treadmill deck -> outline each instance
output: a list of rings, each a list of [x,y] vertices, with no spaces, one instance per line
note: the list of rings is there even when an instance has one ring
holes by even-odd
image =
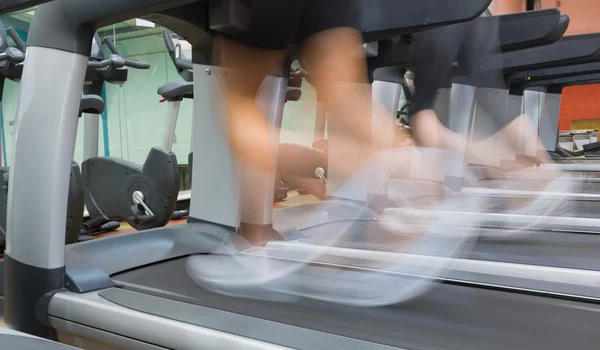
[[[594,349],[600,340],[600,335],[595,326],[600,320],[600,306],[580,302],[559,300],[530,295],[444,284],[437,285],[433,290],[412,302],[393,306],[377,308],[356,308],[307,300],[291,303],[262,301],[223,296],[209,292],[195,284],[185,270],[186,257],[122,273],[113,277],[125,289],[211,309],[215,309],[279,323],[398,348],[415,349],[535,349]],[[269,341],[277,344],[277,334],[271,334]],[[175,313],[167,317],[176,319],[184,316]]]

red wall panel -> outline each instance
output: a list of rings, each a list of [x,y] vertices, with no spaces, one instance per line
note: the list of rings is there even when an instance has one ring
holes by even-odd
[[[579,86],[569,87],[564,90],[561,102],[560,130],[567,130],[571,129],[571,120],[596,119],[600,119],[600,85],[588,85],[586,86]]]

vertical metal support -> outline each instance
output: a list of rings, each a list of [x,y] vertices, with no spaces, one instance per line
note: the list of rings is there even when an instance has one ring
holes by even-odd
[[[242,214],[241,219],[243,223],[248,224],[264,226],[272,224],[273,210],[273,202],[276,179],[274,173],[266,173],[245,163],[243,167],[242,184]],[[267,76],[258,91],[256,103],[270,125],[269,136],[273,159],[273,164],[277,164],[281,124],[283,115],[283,109],[286,101],[287,83],[287,78],[271,76]]]
[[[2,96],[0,96],[0,129],[1,127],[0,134],[0,166],[3,167],[7,166],[6,153],[7,152],[6,145],[6,127],[4,117]],[[0,83],[1,88],[0,93],[5,89],[3,87],[4,83],[4,78]]]
[[[499,166],[502,160],[514,159],[515,154],[504,134],[499,132],[502,125],[497,124],[506,122],[499,118],[507,118],[507,105],[509,97],[509,90],[496,88],[477,88],[475,91],[475,104],[473,113],[471,130],[469,132],[469,143],[475,142],[474,138],[477,134],[481,134],[484,138],[480,141],[494,146],[494,156],[486,159],[477,159],[477,163],[481,165],[495,166]],[[471,162],[471,159],[467,159],[467,163]],[[495,116],[490,115],[494,112]]]
[[[317,99],[316,112],[315,126],[314,137],[314,141],[318,141],[325,138],[325,134],[327,119],[327,100],[321,100]]]
[[[191,124],[191,128],[192,132],[191,131],[190,146],[190,153],[193,153],[194,149],[195,140],[194,136],[195,118],[192,118]]]
[[[4,133],[5,127],[4,120],[3,116],[0,115],[0,121],[2,130],[0,134],[0,166],[5,168],[6,164],[5,154],[6,152],[6,148],[5,131]],[[2,114],[2,104],[0,101],[0,114]]]
[[[511,94],[507,100],[506,113],[508,118],[514,118],[523,114],[523,95],[515,95]],[[523,123],[526,122],[521,118],[522,122],[517,131],[518,134],[515,139],[517,140],[518,144],[512,146],[515,151],[517,156],[524,156],[524,127]]]
[[[531,123],[533,130],[537,130],[539,133],[541,107],[544,102],[545,92],[544,88],[537,87],[535,88],[531,88],[525,89],[523,97],[523,109],[528,118]],[[524,152],[524,156],[528,157],[537,158],[538,152],[540,146],[536,135],[527,135],[523,134]]]
[[[195,137],[194,133],[195,123],[194,119],[196,118],[192,117],[191,125],[191,129],[190,146],[190,150],[187,158],[188,164],[188,173],[189,185],[191,186],[193,182],[193,157]]]
[[[62,50],[32,46],[28,50],[21,85],[19,102],[16,115],[17,120],[10,177],[11,181],[8,197],[7,234],[4,270],[5,288],[5,321],[9,328],[44,337],[50,337],[49,331],[36,318],[36,304],[44,294],[64,287],[64,250],[69,182],[83,86],[88,57]],[[35,212],[35,220],[30,219]]]
[[[167,108],[168,109],[164,127],[162,144],[161,148],[166,151],[171,152],[175,136],[177,123],[181,101],[169,101]]]
[[[428,152],[429,150],[414,148],[411,158],[409,177],[412,178],[432,181],[443,182],[444,178],[440,169],[432,169],[432,166],[446,166],[442,164],[431,165],[432,163],[423,160],[428,156],[423,152]],[[434,110],[441,124],[446,127],[449,127],[450,119],[451,97],[451,88],[439,88],[435,101]]]
[[[379,140],[379,144],[383,144],[385,148],[390,149],[394,147],[395,136],[397,127],[396,123],[396,119],[402,88],[401,84],[393,82],[379,81],[375,80],[372,85],[372,98],[373,102],[372,125],[373,125],[371,138]],[[387,184],[384,186],[378,186],[369,190],[369,195],[380,196],[387,196],[388,193]],[[383,110],[377,111],[376,107],[381,107]]]
[[[450,95],[448,127],[451,131],[462,135],[466,135],[472,131],[473,123],[475,116],[474,104],[475,102],[474,98],[477,93],[481,93],[480,89],[470,85],[460,84],[453,84]]]
[[[560,107],[562,94],[556,93],[545,93],[541,107],[540,115],[539,134],[542,144],[545,150],[552,152],[556,151],[556,147],[558,143],[558,131],[559,125]]]
[[[239,162],[231,153],[225,124],[226,120],[224,88],[218,79],[226,79],[228,74],[236,74],[227,71],[220,67],[194,64],[194,110],[193,114],[194,124],[193,129],[194,149],[192,198],[190,204],[190,218],[218,224],[238,229],[240,225],[240,205],[241,201],[240,184],[241,167]]]
[[[474,117],[474,99],[476,91],[474,86],[462,84],[452,84],[452,88],[450,94],[450,98],[448,118],[448,128],[452,131],[464,137],[468,143]],[[445,164],[445,170],[446,180],[451,179],[462,179],[465,173],[466,161],[464,150],[466,150],[466,143],[452,146],[452,149],[456,149],[458,154],[458,159]]]
[[[12,257],[30,265],[45,268],[56,268],[64,265],[64,247],[65,223],[70,173],[83,85],[88,57],[59,50],[37,47],[29,47],[20,90],[20,98],[16,117],[17,121],[13,152],[13,164],[10,169],[11,184],[9,194],[7,253]],[[36,212],[36,220],[31,220],[31,212]],[[39,175],[40,169],[44,169],[44,176]],[[53,69],[48,70],[48,64],[52,64]]]
[[[100,115],[94,114],[87,114],[87,113],[83,115],[84,121],[84,161],[93,158],[98,157],[99,139],[99,133]]]
[[[447,127],[449,126],[449,118],[450,104],[451,88],[440,88],[437,95],[434,110],[439,119],[441,124]]]
[[[358,154],[360,147],[358,141],[354,144],[350,144],[347,129],[347,123],[351,122],[346,114],[347,96],[346,91],[351,91],[351,89],[365,89],[365,95],[371,95],[371,84],[341,83],[336,83],[330,92],[329,96],[328,115],[328,164],[327,195],[339,198],[363,202],[368,201],[368,179],[356,179],[356,175],[354,175],[352,186],[344,186],[349,178],[353,174],[346,174],[341,171],[344,167],[344,163],[348,161],[347,157],[352,154],[354,149]],[[363,116],[368,119],[371,116]]]

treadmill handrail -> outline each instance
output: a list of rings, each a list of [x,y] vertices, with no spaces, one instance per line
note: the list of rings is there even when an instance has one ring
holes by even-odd
[[[504,52],[551,44],[560,39],[568,27],[569,17],[561,14],[557,9],[548,9],[487,17],[481,17],[476,20],[494,26],[499,26],[500,38],[500,45],[498,49]],[[397,65],[405,67],[412,66],[419,55],[412,48],[411,43],[400,37],[392,39],[392,43],[380,48],[379,56],[369,59],[369,71],[388,66]],[[420,40],[417,34],[414,40]]]
[[[479,68],[482,72],[489,71],[496,71],[501,70],[506,73],[515,73],[529,69],[539,69],[557,67],[596,62],[600,60],[600,33],[580,35],[565,36],[553,44],[504,54],[502,62],[502,67],[487,66],[482,61]]]
[[[473,20],[481,15],[491,5],[491,0],[448,1],[440,0],[422,0],[418,2],[412,2],[408,7],[405,1],[373,0],[347,0],[348,16],[350,22],[346,25],[362,31],[365,42],[373,42],[405,34],[417,32],[451,24]]]
[[[499,28],[501,51],[504,52],[516,51],[534,47],[546,45],[554,43],[559,40],[565,33],[568,28],[571,19],[566,15],[560,13],[559,9],[546,9],[544,10],[529,11],[517,13],[495,16],[499,21]],[[493,19],[495,17],[482,17],[482,21]]]

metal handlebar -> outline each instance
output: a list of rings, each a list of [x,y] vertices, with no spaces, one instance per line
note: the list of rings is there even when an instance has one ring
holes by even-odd
[[[24,52],[16,48],[9,47],[5,52],[8,57],[7,60],[14,64],[19,64],[24,62],[25,58],[26,57]]]
[[[5,52],[0,53],[0,61],[7,61],[11,63],[16,65],[17,64],[23,63],[25,59],[25,54],[20,50],[16,48],[9,47]]]
[[[139,69],[150,69],[150,64],[146,62],[138,60],[133,59],[125,58],[120,54],[113,41],[110,38],[106,37],[103,39],[103,43],[108,47],[112,54],[111,57],[116,56],[120,57],[123,61],[123,66]]]
[[[132,59],[124,58],[125,66],[138,69],[148,69],[151,67],[149,63],[142,61]]]
[[[89,61],[88,63],[88,67],[90,68],[99,69],[108,67],[112,65],[113,64],[113,60],[110,58],[99,61]]]
[[[170,53],[174,53],[175,52],[175,48],[173,45],[173,43],[171,37],[171,32],[167,29],[166,28],[163,32],[163,39],[167,48],[167,49]]]
[[[9,27],[6,31],[13,40],[17,46],[19,50],[23,51],[21,52],[26,52],[27,48],[26,45],[13,27]]]
[[[114,43],[110,38],[106,37],[103,39],[103,43],[108,47],[112,54],[119,55],[121,55],[120,54]]]

